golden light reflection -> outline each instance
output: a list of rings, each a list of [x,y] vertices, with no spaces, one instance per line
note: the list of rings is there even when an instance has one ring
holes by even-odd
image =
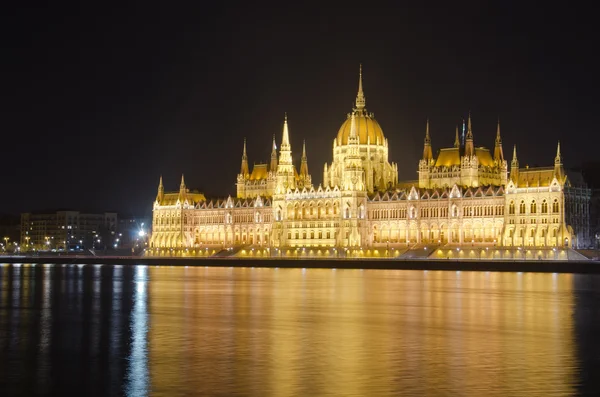
[[[198,395],[247,395],[270,396],[325,395],[427,395],[440,394],[468,396],[543,395],[571,395],[574,391],[576,362],[574,340],[572,275],[470,272],[336,270],[324,269],[198,268],[150,267],[148,271],[148,367],[153,395],[185,394],[191,390]]]

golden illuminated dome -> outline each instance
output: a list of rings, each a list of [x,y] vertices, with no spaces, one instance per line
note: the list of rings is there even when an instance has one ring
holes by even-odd
[[[356,107],[353,111],[356,133],[359,139],[359,144],[365,144],[369,143],[373,145],[384,145],[384,136],[381,127],[375,119],[372,113],[368,113],[365,108],[366,100],[363,90],[362,77],[362,64],[359,70],[359,85],[356,100]],[[342,125],[338,132],[336,145],[347,145],[349,136],[350,136],[352,127],[352,118],[349,113],[347,120]]]
[[[379,145],[384,145],[384,137],[383,132],[378,122],[374,119],[372,114],[368,114],[367,112],[360,111],[355,113],[356,132],[359,138],[360,144],[367,144],[369,140],[371,144],[375,145],[378,141]],[[346,121],[342,125],[339,130],[337,136],[337,145],[344,145],[348,144],[348,139],[351,129],[351,117],[348,117]]]

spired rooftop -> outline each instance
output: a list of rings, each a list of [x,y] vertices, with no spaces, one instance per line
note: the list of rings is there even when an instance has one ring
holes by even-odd
[[[211,200],[188,190],[182,180],[179,192],[164,193],[161,182],[154,205],[152,238],[148,243],[153,255],[171,255],[172,251],[194,255],[231,255],[238,252],[295,255],[301,251],[324,256],[338,255],[341,251],[377,257],[400,257],[400,253],[418,252],[419,257],[438,257],[451,258],[457,255],[472,255],[481,258],[493,252],[494,259],[519,257],[520,252],[536,252],[535,258],[560,259],[559,250],[587,247],[590,241],[589,224],[590,190],[569,177],[564,168],[559,145],[553,166],[535,170],[520,167],[515,148],[510,166],[504,157],[499,122],[497,126],[493,152],[476,144],[470,113],[462,143],[456,128],[453,147],[434,151],[428,121],[425,130],[423,155],[418,164],[418,180],[398,181],[398,164],[389,161],[390,144],[372,113],[367,113],[361,67],[355,105],[332,141],[332,161],[323,165],[323,183],[314,187],[309,171],[307,145],[302,146],[299,169],[294,161],[287,116],[284,117],[280,147],[272,139],[270,164],[256,164],[251,173],[244,140],[240,172],[237,176],[237,196]]]

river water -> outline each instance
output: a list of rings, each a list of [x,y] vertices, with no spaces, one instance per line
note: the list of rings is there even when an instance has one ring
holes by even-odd
[[[188,395],[235,396],[398,396],[558,396],[600,395],[600,276],[587,275],[520,273],[307,269],[289,269],[75,265],[0,265],[0,395],[163,396]]]

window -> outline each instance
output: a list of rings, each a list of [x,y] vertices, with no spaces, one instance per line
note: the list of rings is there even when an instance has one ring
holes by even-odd
[[[554,199],[552,209],[553,213],[558,213],[559,211],[559,204],[557,199]]]
[[[541,209],[544,214],[548,212],[548,204],[546,200],[543,200],[542,204],[542,208]]]
[[[535,200],[534,199],[531,203],[530,208],[530,212],[533,214],[537,213],[537,205]]]
[[[518,213],[523,214],[525,214],[526,210],[525,211],[526,206],[525,208],[525,202],[522,200],[520,204],[520,212]]]

